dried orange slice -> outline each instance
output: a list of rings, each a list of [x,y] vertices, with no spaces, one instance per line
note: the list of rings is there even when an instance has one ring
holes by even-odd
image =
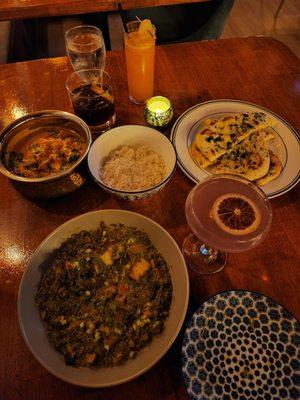
[[[227,193],[217,198],[213,204],[211,211],[211,216],[222,230],[234,235],[246,235],[256,230],[260,223],[261,219],[260,211],[254,202],[246,196],[238,193]]]

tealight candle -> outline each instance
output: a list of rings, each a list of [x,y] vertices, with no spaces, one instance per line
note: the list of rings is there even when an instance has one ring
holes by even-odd
[[[147,100],[144,112],[145,119],[148,124],[157,127],[164,127],[168,125],[171,120],[173,116],[173,108],[171,104],[170,100],[165,97],[161,96],[156,96]]]

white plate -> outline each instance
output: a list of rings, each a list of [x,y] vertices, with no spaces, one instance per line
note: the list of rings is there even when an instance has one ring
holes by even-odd
[[[189,281],[185,262],[180,250],[173,238],[159,225],[150,219],[136,213],[120,210],[100,210],[81,215],[63,224],[48,236],[34,253],[25,271],[19,288],[18,305],[18,313],[21,330],[26,343],[34,356],[47,370],[60,379],[73,384],[89,387],[105,387],[120,384],[135,378],[151,368],[168,350],[174,341],[183,323],[187,308],[189,296]],[[129,226],[133,226],[146,232],[152,242],[157,248],[170,266],[173,286],[173,297],[169,316],[166,321],[163,333],[153,339],[152,343],[138,354],[136,358],[116,367],[95,369],[85,368],[76,368],[66,365],[62,355],[51,346],[48,340],[34,300],[35,293],[43,271],[52,264],[54,252],[67,237],[84,229],[89,230],[97,228],[101,220],[107,224],[116,223],[122,223]]]
[[[283,166],[283,169],[279,177],[267,184],[261,187],[269,198],[273,198],[283,194],[292,189],[300,181],[300,141],[299,134],[283,119],[271,111],[257,105],[243,101],[231,100],[214,100],[199,104],[189,109],[179,117],[172,128],[171,139],[175,147],[177,153],[178,163],[183,172],[193,181],[197,183],[209,175],[209,172],[196,165],[191,156],[189,150],[190,146],[199,130],[204,126],[204,121],[208,118],[218,118],[229,114],[241,112],[253,112],[258,111],[263,112],[275,121],[275,126],[272,128],[275,134],[275,138],[272,142],[270,148],[279,158]]]

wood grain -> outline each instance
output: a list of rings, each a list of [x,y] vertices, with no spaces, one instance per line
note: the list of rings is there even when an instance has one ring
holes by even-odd
[[[59,16],[66,15],[71,15],[109,11],[117,11],[117,0],[2,0],[0,6],[0,21],[34,18]],[[122,5],[124,9],[131,9],[135,8],[159,6],[189,3],[193,3],[209,1],[210,0],[123,0]]]
[[[119,208],[135,211],[152,218],[168,230],[180,246],[189,232],[184,215],[185,198],[194,185],[178,170],[162,192],[144,201],[128,202],[112,198],[90,181],[78,191],[64,197],[46,201],[29,201],[16,192],[4,177],[0,175],[0,344],[0,398],[5,400],[18,399],[85,399],[122,400],[127,399],[166,400],[187,400],[180,373],[180,355],[181,335],[163,359],[149,371],[137,379],[121,386],[108,389],[92,390],[72,386],[55,378],[37,363],[27,348],[21,336],[17,318],[17,292],[24,268],[31,255],[44,238],[62,223],[82,213],[98,209]],[[299,103],[300,97],[300,60],[283,44],[273,39],[260,37],[232,39],[157,47],[155,85],[155,93],[167,96],[173,102],[176,118],[188,108],[200,102],[220,98],[240,99],[259,104],[270,109],[283,117],[299,131],[300,127]],[[204,300],[222,290],[233,289],[256,290],[277,300],[300,319],[299,287],[300,283],[300,245],[299,241],[300,209],[299,186],[287,194],[271,201],[275,213],[270,233],[262,244],[252,251],[230,256],[227,267],[216,275],[199,278],[191,275],[191,300],[189,314]],[[44,109],[72,110],[65,88],[65,80],[71,69],[65,57],[0,66],[0,86],[2,95],[0,99],[1,127],[27,112]],[[142,107],[129,103],[126,78],[124,52],[109,52],[107,58],[107,69],[113,75],[118,124],[144,124]]]

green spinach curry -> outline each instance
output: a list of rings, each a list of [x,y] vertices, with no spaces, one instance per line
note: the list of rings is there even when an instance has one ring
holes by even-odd
[[[67,364],[77,367],[82,366],[107,367],[116,365],[136,356],[137,352],[151,342],[154,336],[162,332],[172,301],[172,281],[167,263],[150,241],[147,234],[133,227],[118,224],[106,226],[102,221],[98,230],[90,231],[82,231],[66,240],[58,250],[54,264],[46,270],[39,284],[35,300],[48,335],[49,340],[56,350],[63,354]]]

